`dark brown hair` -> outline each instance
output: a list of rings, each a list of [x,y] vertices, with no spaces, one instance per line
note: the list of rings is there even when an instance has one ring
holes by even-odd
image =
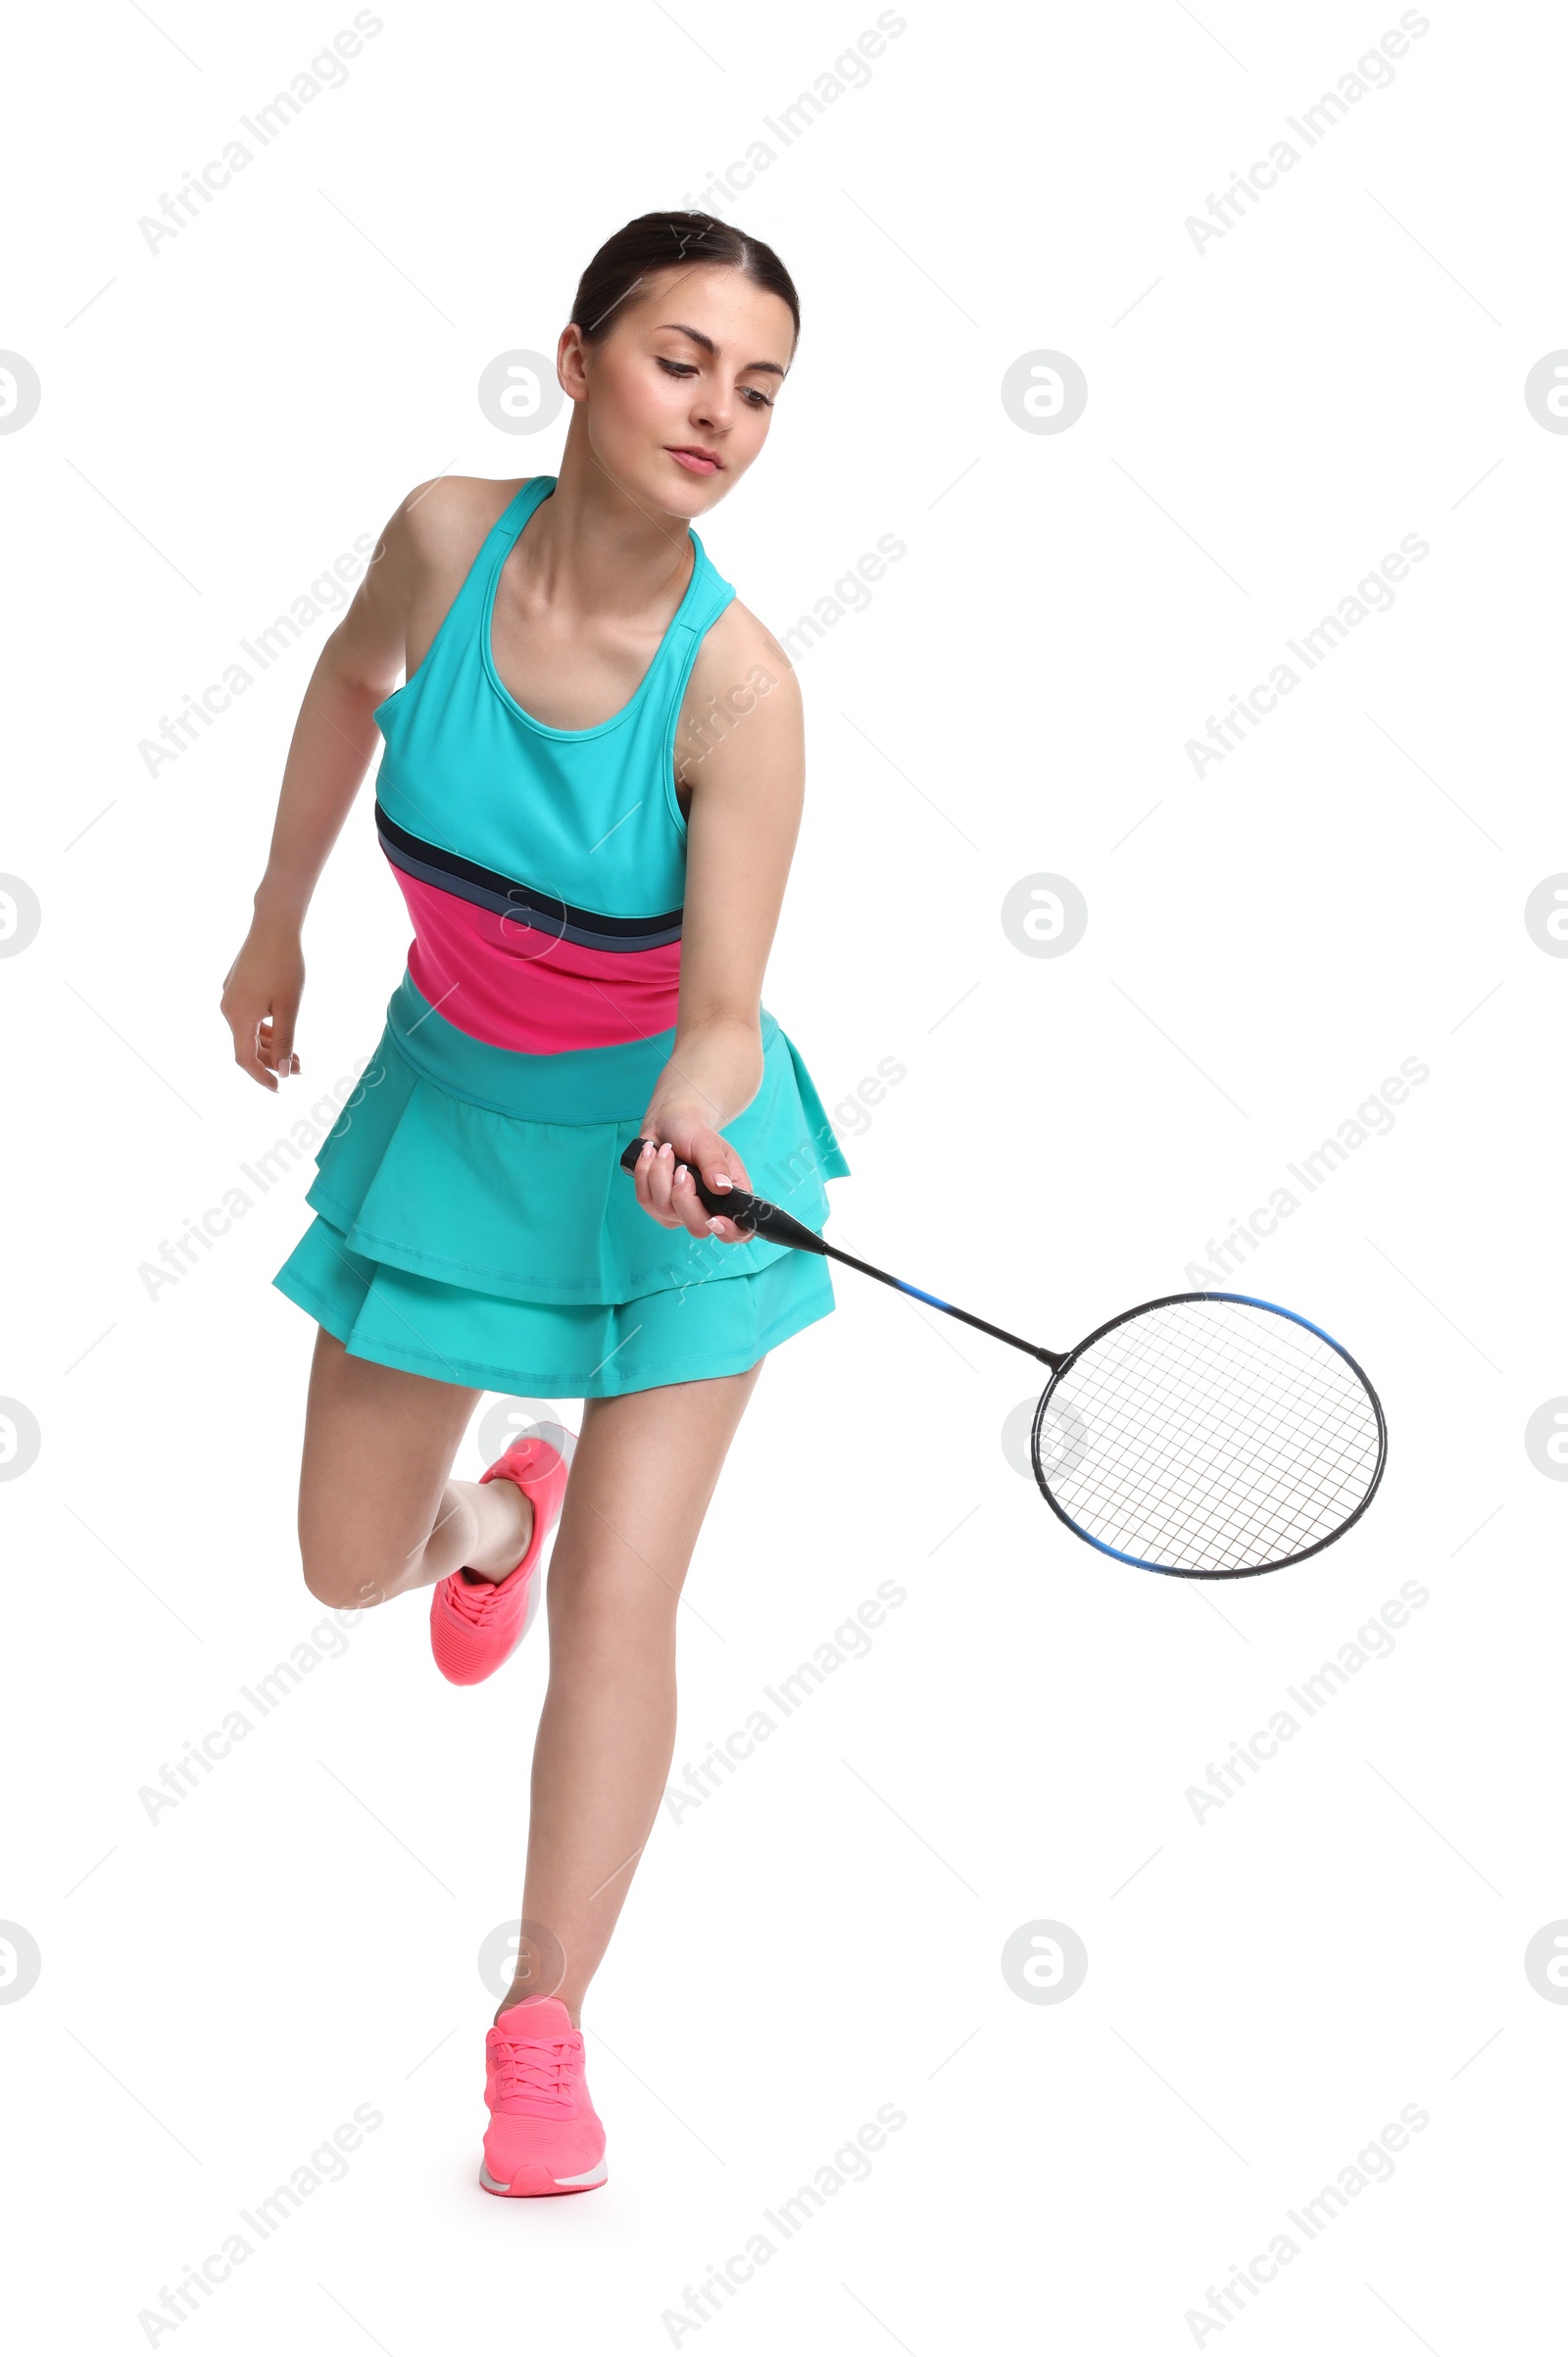
[[[570,318],[590,344],[608,332],[617,309],[652,273],[674,265],[712,264],[738,269],[756,285],[780,297],[790,310],[797,342],[800,330],[800,304],[795,284],[772,248],[710,214],[680,211],[649,213],[630,221],[603,244],[581,274]]]

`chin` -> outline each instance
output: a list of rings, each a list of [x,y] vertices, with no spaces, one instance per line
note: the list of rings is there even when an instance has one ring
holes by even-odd
[[[671,514],[680,514],[689,519],[708,511],[724,495],[734,479],[735,467],[728,466],[707,474],[688,473],[661,445],[655,449],[649,462],[647,480],[659,486],[664,508]]]

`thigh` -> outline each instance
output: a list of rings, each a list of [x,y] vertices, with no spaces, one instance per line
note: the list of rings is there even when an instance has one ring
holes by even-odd
[[[672,1613],[718,1474],[763,1362],[739,1375],[656,1388],[615,1399],[587,1401],[550,1575],[552,1596],[568,1602],[570,1591],[587,1586],[616,1611],[636,1604]]]
[[[307,1582],[317,1595],[330,1590],[338,1602],[376,1601],[380,1589],[429,1537],[459,1445],[481,1394],[475,1388],[447,1384],[353,1356],[325,1330],[319,1328],[309,1385],[299,1501],[299,1535]]]

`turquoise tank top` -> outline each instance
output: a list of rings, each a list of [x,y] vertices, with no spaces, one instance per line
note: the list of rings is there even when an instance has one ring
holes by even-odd
[[[376,827],[415,924],[407,969],[420,993],[457,1028],[495,1048],[547,1056],[651,1038],[676,1021],[687,831],[674,787],[675,734],[685,690],[703,636],[735,595],[688,526],[694,559],[687,587],[641,683],[620,711],[589,729],[558,729],[527,712],[504,685],[493,659],[491,620],[502,564],[558,477],[542,474],[524,484],[490,530],[420,665],[374,712],[386,746],[376,784]]]

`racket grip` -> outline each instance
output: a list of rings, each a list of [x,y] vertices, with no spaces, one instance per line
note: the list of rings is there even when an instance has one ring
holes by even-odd
[[[823,1255],[829,1251],[822,1238],[771,1203],[737,1187],[723,1193],[710,1188],[696,1169],[689,1170],[700,1200],[710,1214],[730,1218],[744,1235],[758,1235],[769,1242]],[[628,1145],[619,1157],[621,1168],[631,1175],[641,1155],[645,1141],[637,1138]]]

